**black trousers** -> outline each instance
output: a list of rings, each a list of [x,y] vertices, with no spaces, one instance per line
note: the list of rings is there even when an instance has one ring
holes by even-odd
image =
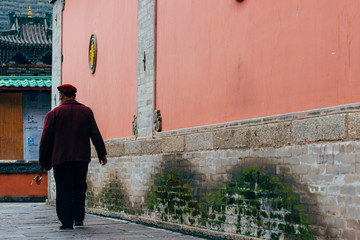
[[[58,217],[61,223],[65,226],[73,226],[73,221],[83,221],[85,216],[85,200],[87,188],[86,177],[88,169],[88,162],[68,162],[54,167],[54,175],[56,183],[56,209]]]

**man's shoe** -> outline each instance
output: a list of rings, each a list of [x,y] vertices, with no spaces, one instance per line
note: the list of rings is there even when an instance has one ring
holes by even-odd
[[[75,221],[75,226],[83,226],[83,224],[84,226],[83,221]]]
[[[61,230],[73,230],[73,226],[67,226],[63,225],[58,228]]]

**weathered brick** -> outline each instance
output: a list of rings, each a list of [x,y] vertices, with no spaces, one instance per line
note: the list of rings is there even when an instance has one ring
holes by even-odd
[[[227,179],[227,174],[218,174],[214,173],[216,174],[211,174],[211,178],[210,179],[214,182],[221,182],[219,183],[226,181]]]
[[[292,146],[292,156],[299,156],[306,155],[308,152],[308,146],[304,145],[306,146],[302,145],[298,146],[294,145],[296,146]]]
[[[128,141],[130,142],[125,142],[124,146],[125,148],[125,153],[128,154],[135,154],[140,153],[141,147],[141,143],[138,141]]]
[[[340,193],[346,195],[353,195],[356,191],[356,187],[351,185],[343,185],[342,187],[341,185]]]
[[[323,224],[326,224],[327,226],[331,226],[331,227],[339,229],[343,229],[345,227],[346,223],[344,219],[339,218],[335,216],[327,216],[325,215],[322,219]]]
[[[360,219],[360,207],[358,206],[346,206],[345,213],[346,211],[345,217],[353,219]]]
[[[307,185],[301,184],[300,184],[297,182],[291,185],[293,191],[298,194],[304,194],[308,193],[308,189]]]
[[[359,240],[360,238],[360,231],[356,231],[350,230],[345,229],[342,235],[342,239],[346,239],[351,240],[349,239],[355,240]]]
[[[340,193],[340,186],[328,186],[327,191],[328,194],[331,195],[339,195]]]
[[[329,174],[336,175],[340,174],[340,170],[339,166],[330,165],[326,165],[326,174]]]
[[[161,141],[159,140],[143,140],[145,141],[141,141],[141,153],[146,155],[150,154],[154,154],[162,152],[161,151]]]
[[[313,165],[309,165],[308,174],[311,175],[321,175],[325,173],[326,171],[326,167],[324,166],[319,166],[317,167]]]
[[[316,163],[320,165],[333,165],[334,163],[334,155],[330,155],[324,154],[325,155],[320,155],[316,156]]]
[[[358,219],[349,219],[345,222],[347,223],[347,228],[349,228],[355,230],[360,231],[360,220]]]
[[[332,184],[334,181],[335,176],[331,175],[303,175],[302,177],[302,181],[305,183],[309,183],[326,184]]]
[[[224,151],[223,152],[223,158],[238,158],[239,154],[240,153],[236,150],[226,150]]]
[[[356,207],[360,201],[360,195],[358,194],[355,194],[351,195],[338,195],[337,198],[339,204],[343,206],[354,206]]]
[[[292,132],[294,141],[297,142],[309,141],[312,142],[326,140],[339,140],[344,139],[346,135],[345,132],[345,114],[341,114],[337,115],[327,116],[322,117],[293,121],[292,128]]]
[[[292,150],[293,146],[284,146],[286,147],[279,148],[275,148],[275,153],[274,157],[284,158],[287,157],[292,157],[293,155],[292,156],[293,152],[292,154],[293,151]]]
[[[292,168],[291,167],[293,173],[303,175],[303,174],[307,174],[309,170],[309,165],[302,164],[304,165],[293,165]]]
[[[337,196],[333,196],[323,195],[318,199],[321,201],[322,205],[323,205],[327,208],[331,209],[334,208],[333,211],[336,211],[334,210],[335,208],[333,207],[338,207],[341,205],[339,204],[338,204],[337,200],[338,200]],[[338,212],[340,212],[340,208],[337,208]],[[331,216],[334,217],[334,216],[335,215]],[[323,187],[325,187],[324,185]]]
[[[276,166],[277,168],[276,173],[280,175],[284,175],[291,174],[292,172],[291,166],[282,165],[278,165]]]
[[[198,133],[200,134],[195,134],[187,135],[185,138],[185,149],[188,151],[207,150],[213,148],[213,138],[212,133]]]
[[[267,158],[272,157],[277,157],[276,153],[276,149],[272,147],[262,147],[264,148],[255,149],[255,150],[250,152],[250,156],[253,157]]]
[[[355,172],[358,174],[360,174],[360,163],[356,163],[355,166]]]
[[[326,166],[326,173],[329,174],[341,175],[346,174],[354,174],[356,173],[355,164],[351,165],[337,165],[333,166],[331,165]]]
[[[331,225],[334,227],[340,229],[344,229],[346,225],[346,221],[342,218],[336,217],[333,219],[335,220],[333,224]]]
[[[336,204],[326,205],[321,204],[319,207],[319,211],[320,210],[322,214],[324,214],[328,216],[340,216],[341,214],[341,207],[340,207],[337,205]]]
[[[339,165],[351,165],[355,164],[356,160],[354,155],[349,153],[340,153],[334,156],[334,164]]]
[[[324,226],[322,225],[319,226],[309,225],[309,230],[317,236],[324,236],[325,234],[325,230],[326,230]],[[316,221],[316,217],[312,216],[314,215],[309,215],[310,221],[313,223],[317,223],[322,221]],[[319,238],[316,239],[318,240],[328,240],[323,237],[319,237]]]
[[[322,143],[320,144],[314,144],[308,145],[308,153],[309,155],[320,156],[334,156],[340,153],[340,148],[341,148],[339,143],[331,144],[333,143]]]
[[[108,142],[110,143],[106,143],[106,148],[108,153],[108,157],[117,157],[122,156],[126,153],[125,152],[124,142]]]
[[[241,128],[239,129],[233,129],[216,131],[213,133],[214,143],[214,148],[217,149],[238,148],[242,148],[247,147],[249,146],[248,129],[246,128]]]
[[[355,144],[353,143],[355,142],[347,142],[343,143],[340,143],[339,146],[339,152],[342,153],[354,153],[356,148]]]
[[[276,165],[274,164],[270,164],[268,165],[264,165],[260,167],[260,170],[267,174],[275,174],[276,172]]]
[[[183,136],[175,136],[177,137],[173,137],[161,139],[161,144],[162,152],[166,153],[177,152],[183,152],[185,148],[185,137]]]
[[[252,152],[252,151],[248,149],[249,150],[239,150],[238,153],[238,158],[240,159],[250,157],[250,152]],[[360,164],[360,161],[359,162]]]
[[[251,147],[277,146],[276,147],[285,145],[290,143],[291,139],[290,130],[290,123],[278,123],[274,124],[269,124],[253,127],[250,130],[250,134],[249,132]]]
[[[326,229],[326,234],[327,238],[332,239],[339,239],[340,235],[341,237],[342,231],[342,230],[338,228],[331,227]]]
[[[356,113],[350,113],[348,116],[348,136],[352,139],[360,139],[360,113],[358,112]]]
[[[287,158],[283,158],[283,163],[286,164],[295,164],[306,163],[305,161],[301,160],[300,161],[300,157],[285,157]],[[305,158],[307,159],[306,156]]]

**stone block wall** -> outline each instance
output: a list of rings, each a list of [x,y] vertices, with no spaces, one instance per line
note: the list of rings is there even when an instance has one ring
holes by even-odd
[[[155,133],[153,138],[145,139],[125,138],[106,142],[109,154],[109,165],[99,166],[94,150],[88,176],[89,189],[87,200],[88,211],[117,216],[137,221],[146,222],[179,230],[196,232],[208,235],[226,237],[230,239],[244,239],[244,235],[256,237],[276,239],[295,237],[302,239],[360,239],[360,166],[360,142],[358,142],[360,128],[357,120],[360,115],[360,105],[350,105],[319,110],[283,115],[160,133]]]

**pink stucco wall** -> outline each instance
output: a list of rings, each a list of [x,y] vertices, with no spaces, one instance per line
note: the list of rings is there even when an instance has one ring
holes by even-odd
[[[108,0],[104,1],[92,0],[67,0],[63,14],[63,46],[62,83],[70,83],[78,87],[77,100],[92,108],[94,112],[96,120],[104,138],[108,139],[132,136],[132,124],[133,116],[136,112],[137,60],[137,1],[130,1]],[[97,41],[97,65],[95,74],[91,74],[88,65],[88,49],[91,33],[96,33]]]
[[[163,123],[163,130],[175,129],[299,111],[356,102],[360,101],[360,27],[360,0],[256,0],[246,0],[241,3],[234,0],[183,0],[179,1],[157,0],[157,19],[156,106],[161,112]]]

